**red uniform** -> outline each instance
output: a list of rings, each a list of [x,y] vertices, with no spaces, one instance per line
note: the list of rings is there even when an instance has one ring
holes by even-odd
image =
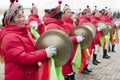
[[[90,22],[91,21],[89,17],[83,15],[78,18],[79,19],[79,23],[78,26],[82,25],[84,23]]]
[[[67,23],[65,22],[63,23],[63,21],[61,20],[56,19],[52,18],[48,18],[45,22],[45,26],[46,24],[45,29],[46,30],[56,29],[61,30],[67,33],[68,34],[73,26],[72,25],[71,23]],[[71,58],[63,67],[62,69],[63,75],[66,75],[73,72],[72,66],[70,66],[71,64]],[[73,43],[77,43],[77,41],[75,37],[71,37],[71,39]],[[67,24],[71,25],[71,27],[70,27],[67,25],[66,24]],[[64,16],[65,19],[63,20],[67,20],[66,19]],[[71,21],[70,20],[70,22],[71,22]],[[65,26],[64,24],[65,23]]]
[[[81,62],[80,72],[82,72],[86,66],[87,65],[87,61],[89,61],[88,54],[86,50],[87,49],[83,49],[81,52],[81,57],[82,59],[81,60],[82,64]],[[85,23],[90,23],[90,18],[86,16],[83,15],[78,18],[79,19],[79,23],[78,26],[80,26]]]
[[[69,35],[69,34],[71,31],[75,26],[75,25],[72,19],[65,16],[62,16],[62,20],[64,23],[65,29],[68,35]],[[72,60],[70,59],[62,68],[62,72],[64,76],[65,75],[72,73],[70,72],[73,72],[72,66],[71,63],[72,65]],[[71,57],[72,58],[74,56],[74,52]]]
[[[101,36],[102,38],[101,32],[100,32],[96,30],[96,35],[94,39],[94,45],[95,45],[99,44],[100,46],[100,42]],[[96,28],[96,24],[100,21],[100,18],[96,16],[92,16],[91,18],[91,22]]]
[[[39,15],[35,14],[30,14],[28,17],[28,23],[29,23],[33,21],[37,21],[38,23],[38,33],[41,34],[44,32],[44,28],[42,23],[39,17]]]
[[[110,23],[111,24],[113,20],[113,17],[109,17],[104,15],[101,15],[100,19],[106,23]],[[113,44],[115,40],[113,40],[113,36],[115,32],[111,35],[110,36],[110,40]],[[114,24],[111,25],[115,28],[116,28],[116,25]],[[118,38],[118,35],[117,36]]]
[[[43,23],[49,16],[50,15],[46,13],[43,17],[42,19]]]
[[[75,27],[76,27],[76,26],[71,18],[70,18],[63,16],[62,17],[62,21],[64,22],[64,26],[66,26],[65,29],[67,33],[68,34],[69,34],[71,30]]]
[[[94,25],[96,25],[96,22],[97,24],[100,20],[100,18],[96,16],[91,16],[91,23]],[[95,27],[96,27],[97,26],[95,26]]]
[[[29,34],[29,29],[28,27],[24,27],[12,25],[8,25],[10,26],[5,26],[2,31],[0,35],[0,39],[2,43],[1,44],[1,51],[4,59],[5,67],[5,80],[35,80],[36,72],[38,68],[37,62],[38,63],[39,61],[43,62],[41,61],[47,60],[47,58],[46,51],[44,49],[35,51],[36,50],[35,47],[35,43],[33,37],[32,39],[30,32]]]

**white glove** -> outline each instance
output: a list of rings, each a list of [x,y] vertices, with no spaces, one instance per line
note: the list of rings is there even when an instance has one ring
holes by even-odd
[[[95,45],[95,54],[98,54],[99,52],[99,46],[97,45]]]
[[[117,23],[115,24],[117,28],[118,27],[120,26],[120,23]]]
[[[100,31],[104,28],[102,27],[97,27],[97,30]]]
[[[58,54],[57,53],[57,49],[55,47],[51,46],[49,46],[49,47],[45,49],[47,54],[47,57],[50,58],[54,55]]]
[[[77,42],[81,42],[86,38],[81,36],[76,36]]]
[[[33,29],[37,30],[38,26],[38,25],[37,21],[31,21],[33,22],[29,22],[31,23],[29,24]]]

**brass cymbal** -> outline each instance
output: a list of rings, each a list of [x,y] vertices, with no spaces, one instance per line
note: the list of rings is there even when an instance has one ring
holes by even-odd
[[[70,32],[70,36],[82,36],[86,38],[79,44],[81,44],[81,48],[84,49],[88,48],[92,43],[93,37],[92,33],[91,32],[88,28],[84,27],[77,27],[73,28],[74,29]]]
[[[110,34],[113,34],[115,30],[112,24],[111,23],[107,23],[108,28],[110,32]]]
[[[94,38],[96,34],[96,29],[94,25],[90,23],[85,23],[80,26],[88,28],[92,33],[93,37]]]
[[[102,36],[103,36],[107,35],[109,30],[107,24],[104,22],[101,21],[97,23],[96,26],[98,27],[102,27],[104,29],[101,30]]]
[[[57,49],[57,55],[54,55],[53,57],[55,61],[55,66],[58,67],[62,66],[63,65],[67,62],[68,62],[68,61],[70,58],[72,53],[73,45],[68,35],[62,31],[61,30],[57,30],[53,29],[55,30],[49,30],[43,33],[40,37],[36,43],[36,46],[37,50],[42,49],[44,49],[48,47],[48,46],[52,46],[51,45],[56,47]]]
[[[116,27],[119,29],[120,29],[120,23],[120,19],[114,19],[112,23],[116,25],[118,25],[119,24],[119,26]]]

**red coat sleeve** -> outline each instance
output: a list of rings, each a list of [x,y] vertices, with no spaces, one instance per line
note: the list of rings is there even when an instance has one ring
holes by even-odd
[[[2,41],[1,50],[2,48],[3,55],[5,62],[11,61],[16,63],[17,64],[25,66],[35,64],[40,61],[43,61],[47,59],[46,51],[44,49],[36,51],[32,50],[33,51],[26,51],[24,44],[22,43],[18,37],[19,36],[11,35],[8,35],[4,36],[4,37]],[[27,47],[30,49],[31,49],[34,47],[32,46]],[[9,37],[10,36],[12,37]]]

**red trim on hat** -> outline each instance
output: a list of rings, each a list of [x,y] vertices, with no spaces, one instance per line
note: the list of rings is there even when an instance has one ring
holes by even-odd
[[[14,8],[10,7],[6,14],[4,21],[5,26],[6,25],[9,25],[10,24],[10,20],[15,11],[18,10],[18,6]],[[13,2],[13,4],[11,6],[15,4]]]
[[[62,1],[60,0],[58,2],[58,4],[62,4]]]
[[[15,1],[18,2],[18,0]]]
[[[11,4],[15,2],[15,0],[10,0]]]
[[[57,10],[53,11],[50,15],[49,13],[49,17],[52,17],[57,14]]]

